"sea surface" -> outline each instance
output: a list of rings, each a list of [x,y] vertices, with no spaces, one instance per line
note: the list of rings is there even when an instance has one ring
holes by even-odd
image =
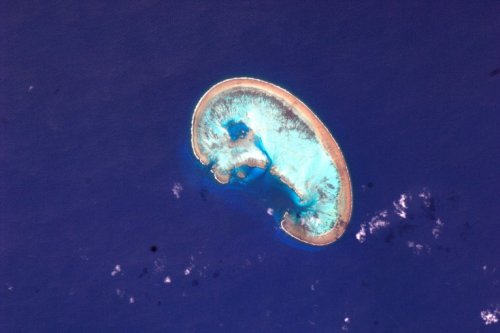
[[[498,214],[500,179],[500,2],[494,1],[45,1],[11,1],[0,4],[0,332],[490,332],[500,332],[500,231]],[[195,105],[204,92],[220,80],[242,76],[259,78],[284,87],[308,105],[331,131],[343,151],[351,173],[354,197],[353,217],[342,239],[324,248],[304,247],[284,236],[271,215],[280,198],[264,189],[219,185],[193,155],[190,143],[191,118]]]

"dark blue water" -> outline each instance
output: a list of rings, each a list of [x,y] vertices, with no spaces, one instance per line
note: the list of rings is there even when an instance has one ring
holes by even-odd
[[[2,3],[0,14],[0,332],[12,332],[499,332],[500,321],[500,229],[498,223],[500,87],[500,5],[497,1],[338,2],[248,1],[206,2],[131,1],[116,3],[85,2],[27,2]],[[315,252],[283,239],[267,209],[272,208],[273,198],[256,196],[254,192],[218,185],[193,157],[190,145],[190,122],[193,109],[203,93],[217,81],[236,76],[258,77],[286,88],[310,106],[332,132],[345,154],[353,180],[354,210],[350,226],[341,241]]]

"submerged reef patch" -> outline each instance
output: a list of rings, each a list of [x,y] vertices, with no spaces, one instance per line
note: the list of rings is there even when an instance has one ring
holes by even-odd
[[[251,181],[255,174],[252,170],[260,170],[273,176],[290,190],[290,206],[286,209],[280,224],[282,230],[299,241],[318,246],[330,244],[342,236],[350,220],[352,208],[352,192],[350,179],[346,163],[338,145],[328,130],[312,111],[302,102],[286,90],[265,81],[249,78],[235,78],[220,82],[208,90],[198,102],[193,115],[191,131],[191,141],[194,154],[203,165],[210,166],[216,180],[222,184],[240,180]]]

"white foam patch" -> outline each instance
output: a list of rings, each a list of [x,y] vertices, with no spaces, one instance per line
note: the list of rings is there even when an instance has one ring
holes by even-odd
[[[344,331],[348,331],[350,322],[351,322],[350,318],[346,316],[343,321],[344,322],[341,328],[343,332]]]
[[[356,234],[355,236],[356,238],[360,243],[364,243],[366,239],[367,235],[366,228],[365,224],[361,224],[360,229]]]
[[[497,324],[499,321],[498,317],[500,316],[500,308],[498,307],[497,307],[493,309],[487,309],[480,312],[480,315],[485,325],[490,325]]]
[[[111,273],[111,276],[115,276],[119,274],[122,270],[121,267],[122,266],[118,264],[116,265],[115,266]]]
[[[319,280],[316,280],[315,282],[310,285],[310,290],[314,292],[319,284]]]
[[[408,241],[407,240],[407,244],[408,248],[412,249],[414,254],[419,255],[425,250],[428,254],[431,251],[429,246],[428,245],[420,244],[414,241],[410,241],[412,240]]]
[[[408,194],[403,193],[398,200],[393,202],[393,205],[395,209],[394,213],[400,217],[400,218],[405,219],[407,218],[408,201],[411,200],[411,196],[407,195]]]
[[[428,189],[423,189],[423,191],[418,195],[423,201],[425,207],[429,208],[431,205],[431,198],[432,198],[430,193]]]
[[[181,183],[177,182],[175,182],[171,190],[174,196],[178,199],[180,198],[180,194],[183,190]]]
[[[442,222],[440,218],[437,218],[432,229],[432,234],[435,239],[439,238],[441,232],[443,227],[444,227],[444,223]]]
[[[375,234],[378,230],[386,228],[390,225],[390,221],[386,220],[388,213],[385,209],[384,211],[379,212],[374,216],[373,216],[369,222],[364,223],[360,225],[360,229],[355,236],[357,240],[361,243],[365,242],[369,232],[370,236],[371,235]]]
[[[267,208],[267,211],[266,211],[268,215],[273,216],[274,212],[275,211],[271,208]]]
[[[155,273],[159,273],[164,271],[166,266],[164,262],[161,258],[158,258],[154,260],[153,264]]]
[[[196,266],[194,262],[195,262],[195,257],[192,255],[190,255],[190,260],[189,264],[184,270],[184,275],[187,276],[191,274]]]
[[[377,230],[385,228],[391,224],[387,221],[382,220],[378,219],[376,219],[374,220],[369,222],[369,230],[370,234],[374,234]]]
[[[123,298],[125,294],[125,291],[121,289],[117,288],[116,291],[116,295],[120,297],[121,298]]]
[[[392,208],[378,212],[367,222],[361,223],[359,231],[355,235],[356,240],[360,243],[364,243],[371,236],[376,234],[379,230],[388,228],[392,225],[400,225],[404,228],[408,222],[408,230],[413,230],[415,226],[419,229],[413,232],[413,239],[408,239],[408,236],[402,236],[404,244],[416,255],[424,253],[430,253],[435,241],[440,237],[444,229],[445,224],[442,218],[434,217],[433,197],[430,191],[426,188],[417,193],[408,192],[400,194],[397,199],[392,202]],[[428,238],[425,233],[433,235]],[[408,219],[411,212],[412,219]],[[422,214],[422,208],[424,208],[424,212]]]

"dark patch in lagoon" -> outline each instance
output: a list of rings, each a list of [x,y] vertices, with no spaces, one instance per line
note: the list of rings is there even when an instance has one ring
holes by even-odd
[[[395,235],[393,230],[392,230],[385,236],[384,240],[387,244],[392,245],[395,238]]]
[[[462,241],[466,241],[468,239],[469,233],[471,230],[471,226],[469,222],[465,222],[461,232],[459,234],[460,238]]]
[[[401,237],[402,235],[408,233],[406,232],[414,231],[416,227],[417,226],[407,223],[400,223],[397,228],[398,232],[398,233]]]
[[[446,251],[444,252],[449,253],[451,252],[451,248],[449,247],[444,247],[440,245],[437,246],[438,251]]]
[[[454,202],[458,202],[460,198],[460,195],[457,193],[453,193],[449,195],[446,199],[449,201]]]
[[[225,126],[229,134],[232,141],[237,141],[237,140],[245,138],[250,129],[248,127],[245,123],[240,121],[238,122],[231,120]]]
[[[490,70],[489,77],[493,77],[499,74],[500,74],[500,68],[497,68],[493,69],[491,72]]]
[[[142,272],[138,275],[138,278],[141,278],[147,275],[148,274],[148,270],[147,268],[143,268]]]
[[[208,198],[208,189],[204,187],[203,186],[200,190],[200,195],[202,199],[202,200],[206,202]]]
[[[374,184],[370,181],[365,184],[361,185],[362,190],[365,191],[368,189],[372,189],[374,186]]]

